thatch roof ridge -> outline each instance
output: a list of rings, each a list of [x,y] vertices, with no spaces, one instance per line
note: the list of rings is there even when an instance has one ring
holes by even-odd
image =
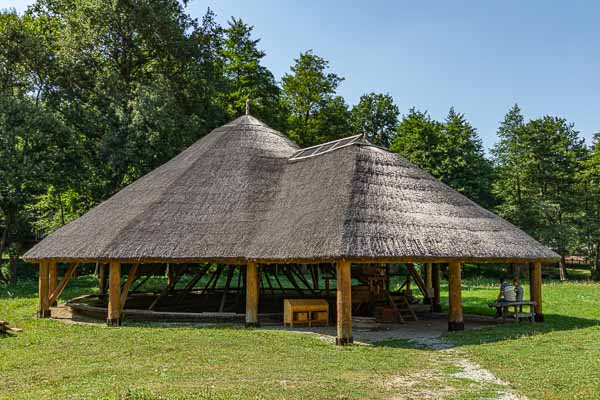
[[[311,262],[344,259],[465,259],[484,260],[495,259],[549,260],[559,257],[512,225],[453,190],[396,154],[370,144],[358,136],[340,139],[334,149],[331,143],[319,146],[320,152],[309,151],[308,156],[296,157],[304,151],[284,135],[270,128],[256,118],[246,115],[212,131],[171,160],[125,188],[78,219],[61,228],[30,250],[23,258],[32,261],[43,259],[72,260],[107,260],[169,262],[226,260],[241,263],[247,260],[277,262],[302,261]]]

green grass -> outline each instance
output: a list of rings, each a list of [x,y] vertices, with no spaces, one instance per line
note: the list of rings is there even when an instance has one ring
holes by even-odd
[[[99,325],[78,325],[34,318],[36,307],[36,286],[34,282],[24,282],[15,287],[0,287],[0,317],[24,329],[21,334],[0,337],[0,399],[64,398],[71,399],[294,399],[376,399],[422,397],[423,392],[444,393],[451,399],[494,398],[497,388],[489,385],[474,385],[472,381],[451,377],[457,371],[450,358],[439,351],[417,348],[404,341],[388,342],[378,346],[355,346],[340,348],[324,342],[314,336],[282,331],[237,329],[228,327],[216,327],[128,324],[121,328],[109,328]],[[532,399],[591,399],[600,397],[600,285],[588,283],[552,283],[544,285],[544,307],[547,323],[510,325],[452,334],[447,337],[470,357]],[[465,282],[463,296],[466,313],[490,313],[486,305],[496,294],[496,285],[487,279]],[[94,291],[94,278],[82,277],[74,280],[63,297],[68,298]],[[413,385],[388,385],[394,376],[419,381]]]

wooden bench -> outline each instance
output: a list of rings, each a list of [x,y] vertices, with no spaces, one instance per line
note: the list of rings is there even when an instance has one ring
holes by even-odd
[[[513,317],[518,323],[521,318],[525,318],[530,320],[530,322],[534,322],[535,314],[534,308],[537,302],[533,301],[516,301],[512,302],[498,302],[490,303],[489,306],[495,308],[500,308],[501,316],[503,323],[507,317]],[[528,307],[530,312],[523,312],[523,307]],[[510,308],[512,307],[512,313]]]
[[[328,325],[329,319],[329,305],[327,301],[322,299],[284,299],[284,326],[292,326],[300,324],[307,324],[310,328],[314,323]]]

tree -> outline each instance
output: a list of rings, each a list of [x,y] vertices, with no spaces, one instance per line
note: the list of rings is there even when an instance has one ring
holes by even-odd
[[[441,180],[484,207],[489,208],[493,205],[493,199],[491,193],[492,176],[493,170],[491,162],[485,158],[483,146],[475,128],[465,119],[464,115],[456,112],[451,108],[443,125],[443,139],[440,143],[444,146],[443,152],[445,157],[442,163],[442,171]]]
[[[600,133],[596,133],[594,137],[594,141],[588,158],[582,162],[582,167],[579,177],[579,190],[583,195],[581,224],[579,226],[584,243],[585,249],[593,264],[592,275],[593,279],[600,280]]]
[[[32,99],[24,96],[0,96],[0,172],[0,215],[5,224],[0,241],[0,256],[10,243],[18,240],[20,231],[31,222],[25,208],[34,196],[44,192],[47,185],[54,184],[61,188],[65,183],[64,165],[75,165],[72,161],[75,157],[72,132],[52,113],[35,104]]]
[[[509,111],[499,129],[498,133],[500,140],[492,151],[497,169],[497,177],[492,189],[501,204],[497,208],[498,213],[559,253],[563,259],[561,263],[561,279],[566,279],[566,271],[564,267],[564,258],[576,244],[577,240],[576,220],[580,201],[580,194],[577,190],[577,178],[582,160],[586,158],[587,149],[572,125],[562,118],[547,116],[525,123],[516,105]]]
[[[280,101],[280,91],[271,72],[267,68],[260,64],[266,54],[257,47],[260,39],[251,39],[253,27],[244,23],[241,19],[232,18],[228,27],[224,30],[225,38],[220,53],[223,59],[225,77],[227,81],[227,88],[223,95],[223,105],[230,117],[234,118],[244,113],[246,100],[250,101],[252,115],[256,116],[275,128],[281,128],[285,117],[281,115],[282,111]]]
[[[290,113],[288,120],[288,136],[302,146],[309,146],[340,138],[347,135],[351,130],[349,122],[349,113],[343,98],[335,95],[337,87],[344,79],[335,74],[326,72],[328,68],[328,61],[314,54],[310,50],[305,53],[301,53],[299,58],[295,59],[295,63],[291,68],[291,74],[287,74],[282,78],[283,94],[286,105]]]
[[[91,0],[40,0],[27,11],[26,17],[34,22],[41,40],[52,54],[51,61],[33,70],[36,74],[44,77],[48,88],[41,96],[48,106],[62,114],[67,125],[79,132],[86,150],[89,190],[98,202],[167,160],[224,120],[225,115],[216,104],[216,94],[223,81],[215,52],[219,46],[220,35],[210,10],[200,25],[183,12],[183,5],[175,0],[135,0],[104,3]]]
[[[389,147],[395,134],[398,123],[399,109],[394,103],[393,98],[388,94],[382,94],[370,93],[361,96],[359,103],[352,108],[352,126],[355,133],[365,133],[370,141],[374,144],[385,147]]]
[[[441,142],[443,141],[442,130],[442,124],[432,119],[427,112],[421,112],[412,107],[406,116],[404,115],[397,128],[397,135],[393,138],[390,150],[399,154],[411,162],[427,171],[435,177],[439,179],[443,174],[442,166],[445,156]]]
[[[481,141],[476,131],[466,120],[462,114],[457,113],[451,109],[444,123],[433,120],[427,113],[418,111],[413,108],[402,120],[398,126],[398,135],[393,139],[391,150],[400,154],[420,167],[426,170],[438,179],[485,207],[490,207],[493,201],[490,193],[493,169],[491,163],[485,158]]]

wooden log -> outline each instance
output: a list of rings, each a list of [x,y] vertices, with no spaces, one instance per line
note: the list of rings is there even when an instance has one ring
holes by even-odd
[[[258,268],[256,263],[248,263],[246,267],[246,327],[253,327],[258,326],[258,313],[259,291],[260,290],[259,283],[259,275]]]
[[[337,283],[337,330],[336,345],[345,345],[353,343],[352,330],[352,324],[351,275],[351,264],[347,261],[338,261],[336,275]]]
[[[544,318],[542,308],[542,267],[540,262],[534,262],[530,264],[530,300],[536,303],[534,309],[536,322],[543,322]]]
[[[107,326],[121,326],[121,265],[119,261],[111,261],[109,264],[109,296],[108,307]]]
[[[464,330],[463,311],[462,304],[461,271],[461,263],[457,262],[450,262],[448,270],[449,303],[448,324],[448,331],[455,331]]]
[[[57,262],[55,261],[49,261],[49,294],[51,294],[56,290],[57,286],[57,279],[58,269]],[[54,307],[58,304],[56,299],[54,300],[50,299],[49,302],[50,307]]]
[[[51,316],[49,298],[49,262],[45,260],[42,260],[39,265],[39,286],[38,290],[39,302],[39,308],[37,314],[38,318],[48,318]]]
[[[167,285],[170,286],[174,286],[173,283],[175,280],[176,274],[175,270],[174,265],[170,264],[167,264],[166,270],[167,280]]]
[[[441,290],[440,285],[441,274],[440,273],[440,264],[432,264],[432,276],[433,298],[431,299],[432,311],[435,312],[441,312],[440,295]]]
[[[49,303],[52,304],[56,303],[61,294],[65,290],[66,286],[72,277],[79,263],[71,264],[65,273],[63,278],[57,288],[50,294],[49,299]]]
[[[124,309],[128,294],[131,287],[134,282],[138,277],[139,263],[133,265],[129,272],[126,283],[123,286],[122,290],[120,303],[121,311]]]

